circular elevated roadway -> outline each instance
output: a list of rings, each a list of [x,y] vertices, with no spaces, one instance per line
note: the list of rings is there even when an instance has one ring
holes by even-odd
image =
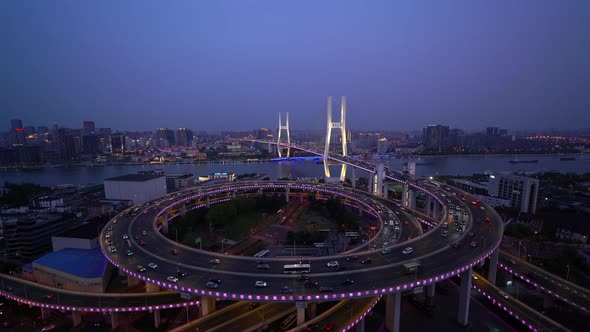
[[[111,220],[100,235],[101,248],[108,259],[125,272],[145,281],[162,287],[191,293],[202,296],[226,299],[282,302],[332,300],[364,297],[397,292],[433,283],[451,277],[480,262],[500,244],[503,228],[502,221],[492,208],[486,206],[483,210],[470,204],[463,204],[463,209],[469,212],[464,231],[458,234],[449,223],[449,236],[441,237],[441,220],[431,231],[408,242],[390,247],[391,252],[385,255],[379,251],[363,251],[352,254],[306,258],[311,264],[309,279],[318,283],[318,287],[307,288],[296,276],[283,274],[283,265],[297,263],[301,257],[283,258],[264,258],[271,267],[265,271],[258,270],[255,257],[231,256],[190,248],[171,241],[159,232],[160,223],[164,218],[171,219],[178,215],[184,204],[186,210],[205,206],[207,197],[212,204],[228,201],[235,195],[256,195],[263,191],[282,191],[319,193],[339,198],[345,204],[362,207],[363,211],[374,216],[381,225],[388,212],[382,204],[367,196],[339,187],[327,186],[320,184],[279,181],[262,181],[256,182],[226,184],[196,189],[192,189],[144,204],[135,216],[120,215]],[[401,264],[417,260],[421,262],[424,272],[407,274]],[[431,190],[412,184],[442,203],[438,196],[444,191],[439,188]],[[222,279],[218,289],[208,289],[206,285],[209,278]],[[188,274],[176,282],[167,281],[168,276],[175,276],[178,269]],[[325,265],[334,259],[347,269],[340,271]],[[283,286],[289,286],[294,292],[286,294],[280,291]],[[414,251],[404,255],[401,250],[410,245]],[[266,281],[267,287],[255,287],[256,281]],[[450,248],[451,243],[462,243],[462,248]],[[346,279],[355,280],[353,285],[343,285]],[[143,273],[137,270],[138,264],[147,268]],[[477,247],[470,247],[469,242],[478,240]],[[319,286],[331,288],[331,292],[323,292]],[[156,269],[148,268],[149,263],[158,264]],[[221,264],[211,264],[212,259],[219,259]],[[361,262],[369,258],[373,261],[365,265]],[[179,249],[177,255],[170,252],[175,249]],[[110,250],[113,246],[118,249],[115,253]],[[129,249],[133,255],[126,254]],[[448,191],[447,196],[454,196]],[[146,244],[139,245],[140,240]]]

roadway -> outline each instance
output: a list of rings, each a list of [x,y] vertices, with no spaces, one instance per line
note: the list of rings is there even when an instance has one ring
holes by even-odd
[[[507,271],[513,274],[520,279],[536,287],[538,290],[555,297],[571,305],[586,314],[589,314],[590,302],[590,291],[586,289],[565,280],[518,258],[504,251],[500,251],[500,257],[501,261],[498,267]]]
[[[183,290],[201,295],[233,299],[246,299],[264,301],[330,300],[371,296],[398,291],[449,277],[460,272],[464,267],[479,261],[498,246],[502,232],[502,222],[493,209],[471,209],[471,217],[467,222],[463,233],[452,232],[448,237],[442,237],[437,226],[433,231],[400,245],[390,246],[391,253],[382,255],[380,251],[368,251],[342,256],[308,258],[312,266],[312,270],[308,277],[322,286],[333,288],[333,292],[324,293],[317,287],[307,288],[293,276],[283,274],[283,265],[299,261],[292,258],[268,258],[269,270],[265,271],[257,270],[256,258],[221,255],[178,245],[157,232],[154,218],[162,211],[153,211],[160,202],[156,201],[134,217],[116,217],[118,224],[109,223],[113,230],[101,233],[101,244],[106,256],[117,266],[139,278],[166,288]],[[267,182],[229,184],[203,189],[198,193],[190,189],[174,198],[176,202],[194,200],[240,190],[282,190],[320,192],[332,195],[351,195],[343,190],[337,191],[322,185],[293,183],[275,181]],[[424,271],[420,276],[405,274],[400,265],[418,259],[423,263]],[[476,232],[478,239],[489,239],[486,243],[474,248],[467,246],[472,239],[465,234],[470,231]],[[120,248],[115,254],[108,253],[105,236],[107,232]],[[219,289],[213,290],[205,288],[208,278],[222,278]],[[188,273],[176,283],[167,282],[166,277],[175,275],[178,268]],[[347,269],[339,272],[326,266],[327,262],[336,260]],[[137,265],[147,266],[150,262],[158,264],[158,268],[137,272]],[[253,285],[258,280],[267,281],[268,287],[258,289]],[[405,256],[401,251],[405,246],[412,246],[414,252]],[[281,293],[281,286],[290,286],[294,294]],[[455,242],[463,244],[463,248],[453,249],[448,246]],[[342,285],[345,279],[354,279],[354,285]],[[490,216],[491,222],[473,222],[474,219],[480,221]],[[210,264],[211,259],[220,259],[221,264]],[[130,248],[134,253],[131,257],[124,254]],[[367,257],[373,261],[368,264],[361,263]],[[364,197],[357,197],[357,203],[365,202]],[[179,249],[178,255],[171,254],[172,249]],[[123,234],[128,234],[130,240],[123,240]],[[146,245],[139,245],[139,241],[144,241]],[[145,229],[148,235],[141,235]]]
[[[473,288],[477,290],[481,295],[500,309],[512,316],[531,330],[536,331],[570,331],[565,327],[533,309],[497,288],[480,275],[473,273],[478,278],[472,280]]]
[[[54,309],[81,311],[121,312],[126,311],[145,311],[153,309],[181,307],[189,305],[195,305],[199,301],[189,301],[180,298],[179,293],[173,291],[153,293],[96,293],[78,292],[55,288],[8,275],[0,274],[1,289],[0,294],[8,298],[25,304]]]

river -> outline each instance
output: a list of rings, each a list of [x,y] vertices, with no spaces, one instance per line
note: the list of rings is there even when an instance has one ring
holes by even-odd
[[[29,182],[47,186],[52,186],[60,184],[73,184],[77,185],[100,184],[107,178],[145,170],[163,169],[167,173],[177,173],[190,172],[196,176],[209,174],[215,172],[232,172],[237,174],[250,173],[264,173],[269,175],[271,179],[282,177],[323,177],[323,165],[308,161],[284,161],[282,162],[258,162],[195,164],[175,164],[131,166],[121,165],[112,166],[78,167],[56,167],[26,170],[18,169],[5,170],[0,172],[0,185],[7,181],[17,183]],[[471,175],[475,173],[492,172],[511,172],[558,171],[564,173],[590,173],[590,155],[576,155],[574,160],[561,160],[559,155],[475,155],[471,156],[447,156],[423,157],[415,159],[399,158],[384,159],[384,163],[394,169],[403,170],[405,163],[416,162],[416,175],[420,176],[453,175]],[[340,166],[330,166],[332,176],[339,176]],[[538,160],[538,163],[510,163],[511,160]],[[362,172],[357,172],[357,176],[367,176]]]

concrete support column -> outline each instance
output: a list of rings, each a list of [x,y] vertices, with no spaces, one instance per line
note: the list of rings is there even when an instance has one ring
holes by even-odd
[[[159,286],[155,284],[149,283],[146,282],[146,291],[147,293],[158,292],[160,291],[160,287]]]
[[[435,292],[435,288],[436,284],[434,283],[431,284],[426,286],[426,301],[428,305],[433,305],[434,303]]]
[[[428,195],[426,196],[425,209],[425,215],[429,216],[433,216],[431,214],[432,210],[431,207],[432,203],[432,199],[430,195]]]
[[[496,281],[496,277],[498,260],[499,252],[499,248],[496,248],[492,253],[490,256],[490,261],[488,273],[488,281],[493,284],[495,285]]]
[[[317,305],[317,303],[315,302],[310,302],[307,307],[306,314],[307,319],[310,320],[316,317]]]
[[[288,188],[287,187],[285,195],[285,200],[287,204],[289,201],[289,197],[290,189]]]
[[[161,229],[164,234],[168,234],[168,212],[167,212],[163,214],[161,218],[162,227]]]
[[[357,323],[356,327],[356,331],[359,332],[364,332],[365,330],[365,318],[363,318]]]
[[[438,202],[435,201],[433,205],[432,217],[435,219],[438,219],[440,208],[439,210],[439,206]]]
[[[206,207],[209,208],[210,208],[210,196],[206,196]]]
[[[415,190],[411,190],[413,189],[409,190],[408,205],[407,207],[411,209],[415,209],[416,204],[415,199]]]
[[[72,311],[72,314],[73,326],[76,327],[80,325],[82,321],[82,313],[79,311]]]
[[[263,191],[262,189],[258,189],[258,194],[260,197],[261,195],[262,197]]]
[[[154,325],[157,330],[160,327],[161,323],[161,316],[160,311],[161,310],[157,309],[153,311],[154,317]]]
[[[403,183],[402,188],[401,205],[404,207],[408,207],[408,196],[409,188],[408,184],[404,184]]]
[[[457,317],[458,323],[463,326],[467,326],[469,323],[469,314],[470,296],[472,284],[472,268],[469,268],[460,274],[461,282],[459,293],[459,301]]]
[[[401,297],[401,292],[393,294],[388,294],[386,297],[386,307],[385,320],[386,320],[385,324],[387,329],[391,332],[399,332],[400,328],[400,319]]]
[[[182,204],[181,209],[181,216],[183,217],[185,216],[187,211],[186,206],[186,202]]]
[[[360,206],[359,205],[358,215],[361,216],[363,215],[363,211],[364,211],[362,207]]]
[[[127,275],[128,288],[129,287],[134,287],[138,285],[140,281],[139,279],[131,275]]]
[[[352,167],[352,180],[351,178],[352,188],[355,189],[356,189],[356,180],[357,182],[356,175],[356,167]]]
[[[306,321],[305,317],[305,313],[307,305],[307,302],[298,301],[297,303],[296,301],[297,319],[297,326],[302,325]]]
[[[232,194],[232,198],[235,199],[236,199],[237,195],[237,191],[233,191]]]
[[[216,311],[216,299],[213,297],[201,297],[201,317],[204,317]]]
[[[111,312],[111,329],[114,330],[118,328],[119,324],[119,313],[115,312]]]

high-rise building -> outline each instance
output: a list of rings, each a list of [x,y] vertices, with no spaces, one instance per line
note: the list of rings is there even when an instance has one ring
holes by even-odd
[[[486,130],[486,135],[489,136],[499,136],[499,128],[497,127],[487,127]]]
[[[176,134],[176,145],[179,146],[187,146],[187,140],[188,142],[187,133],[187,129],[185,128],[178,128]]]
[[[83,134],[85,135],[94,134],[95,132],[95,125],[94,121],[84,121],[83,124]]]
[[[78,136],[70,129],[66,128],[59,128],[57,131],[57,145],[59,153],[60,159],[65,161],[69,161],[77,158],[79,150],[77,148],[77,143],[76,141]]]
[[[439,150],[448,146],[449,127],[441,125],[430,125],[423,129],[423,143],[426,148],[435,149]]]
[[[111,151],[113,155],[122,156],[124,155],[125,149],[125,143],[124,134],[120,133],[115,133],[110,135],[110,137]]]
[[[99,138],[100,137],[95,134],[87,134],[82,136],[83,146],[83,153],[89,155],[94,155],[99,153],[100,151],[100,142]]]
[[[11,129],[22,128],[23,126],[22,120],[18,119],[12,119],[10,120],[11,124]]]
[[[539,180],[532,178],[510,174],[492,174],[488,183],[488,191],[491,196],[510,200],[513,208],[518,208],[521,212],[534,214],[536,212],[536,208],[539,185]]]

